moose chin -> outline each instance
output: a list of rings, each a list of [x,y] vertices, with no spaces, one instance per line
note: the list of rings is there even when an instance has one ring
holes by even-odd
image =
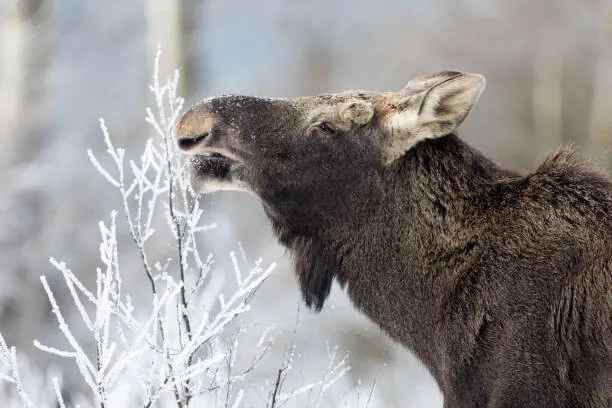
[[[446,71],[414,79],[398,92],[355,91],[289,99],[228,95],[204,100],[185,113],[175,129],[178,146],[191,156],[192,183],[202,190],[236,189],[257,195],[280,242],[290,250],[305,303],[317,312],[322,308],[334,281],[343,286],[354,305],[405,347],[413,351],[429,369],[443,393],[446,407],[612,407],[612,183],[610,176],[575,157],[573,152],[564,148],[549,156],[529,175],[501,168],[457,136],[457,128],[466,118],[485,87],[482,75]]]

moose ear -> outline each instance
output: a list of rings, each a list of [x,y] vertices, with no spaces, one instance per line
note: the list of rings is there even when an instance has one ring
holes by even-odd
[[[457,71],[447,70],[421,76],[413,79],[408,82],[400,92],[404,94],[416,94],[427,90],[435,86],[440,84],[445,81],[451,79],[464,75],[464,73]]]
[[[356,99],[343,103],[340,107],[340,119],[348,121],[355,123],[357,125],[364,125],[370,121],[374,115],[374,109],[371,103],[360,99]]]
[[[472,109],[483,90],[486,82],[484,76],[477,74],[464,74],[447,71],[436,75],[425,77],[419,83],[419,79],[411,81],[400,94],[400,101],[397,105],[397,109],[388,116],[387,125],[387,132],[386,154],[388,163],[393,161],[421,140],[441,137],[453,132],[464,120]]]

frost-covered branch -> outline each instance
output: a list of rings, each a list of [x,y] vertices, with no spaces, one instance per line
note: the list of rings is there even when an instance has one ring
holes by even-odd
[[[309,406],[319,407],[323,396],[330,387],[350,370],[348,362],[348,354],[344,354],[342,358],[338,359],[338,347],[336,346],[331,350],[327,344],[328,366],[323,378],[311,383],[304,384],[288,392],[282,392],[285,381],[289,373],[293,369],[296,352],[296,338],[299,325],[299,319],[300,309],[298,305],[295,324],[293,328],[291,344],[285,352],[283,362],[277,371],[275,380],[270,395],[268,406],[270,408],[276,408],[284,406],[288,401],[292,400],[301,395],[318,391]]]
[[[49,258],[58,279],[40,278],[62,338],[62,346],[34,340],[37,349],[75,365],[87,392],[80,406],[123,406],[131,400],[144,407],[163,406],[221,406],[236,408],[242,407],[250,390],[271,396],[271,406],[279,407],[296,397],[317,391],[314,401],[316,407],[325,391],[349,369],[345,357],[338,359],[336,348],[329,352],[329,365],[322,379],[286,392],[282,385],[293,368],[298,318],[292,336],[292,341],[271,389],[253,380],[257,367],[274,344],[270,327],[264,330],[255,347],[248,350],[248,357],[239,362],[241,336],[245,333],[241,322],[242,316],[250,310],[250,300],[277,265],[266,265],[260,258],[249,264],[240,246],[241,260],[232,252],[228,253],[233,271],[232,291],[209,284],[214,273],[212,255],[204,253],[198,245],[201,235],[214,228],[214,224],[204,224],[198,196],[190,185],[183,156],[178,153],[172,140],[172,133],[183,106],[183,99],[177,96],[178,72],[164,83],[159,83],[158,72],[160,55],[158,51],[151,88],[156,108],[147,108],[145,118],[155,136],[144,142],[144,150],[137,160],[128,160],[125,149],[113,145],[111,133],[101,118],[100,127],[107,155],[103,160],[88,149],[88,155],[94,167],[116,192],[121,200],[122,217],[113,209],[107,222],[100,222],[99,266],[95,271],[95,287],[88,287],[79,277],[85,272],[75,273],[64,262]],[[61,380],[54,377],[49,382],[52,401],[48,405],[34,404],[24,388],[20,375],[15,347],[9,347],[0,334],[0,379],[14,387],[24,407],[45,406],[66,407]],[[139,255],[152,295],[146,301],[134,302],[124,286],[120,257],[132,253]],[[66,291],[80,322],[68,321],[70,314],[59,306],[60,290]],[[122,231],[131,238],[131,243],[118,244]],[[169,247],[169,253],[152,252],[149,248]],[[83,324],[84,330],[71,327],[73,323]],[[49,281],[66,286],[51,285]]]
[[[19,396],[22,403],[25,408],[29,408],[33,407],[31,400],[23,388],[18,366],[16,350],[15,346],[8,347],[8,346],[4,338],[0,333],[0,363],[8,370],[7,374],[0,373],[0,380],[6,381],[12,384],[16,387]]]

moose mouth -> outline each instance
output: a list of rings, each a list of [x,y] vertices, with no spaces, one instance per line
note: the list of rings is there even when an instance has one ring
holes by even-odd
[[[214,191],[227,190],[239,191],[251,193],[251,190],[243,179],[244,175],[242,171],[244,164],[242,160],[228,152],[226,156],[224,149],[222,153],[218,151],[201,153],[192,156],[190,164],[190,177],[192,185],[196,191],[209,193]]]
[[[229,181],[230,177],[230,173],[232,166],[236,161],[218,152],[211,152],[209,153],[205,153],[194,155],[191,161],[192,170],[195,176],[203,178],[211,178],[227,180]]]

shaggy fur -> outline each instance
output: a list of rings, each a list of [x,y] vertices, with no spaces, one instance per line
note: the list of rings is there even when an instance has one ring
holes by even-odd
[[[218,152],[224,157],[194,156],[194,179],[204,188],[212,182],[241,182],[259,197],[279,239],[293,254],[296,274],[306,303],[315,310],[321,310],[334,280],[343,285],[354,304],[392,337],[415,353],[429,369],[443,392],[445,407],[612,407],[612,185],[609,177],[575,158],[571,150],[562,150],[550,156],[533,172],[525,175],[501,168],[453,134],[419,141],[389,164],[385,150],[390,95],[358,92],[288,100],[226,96],[204,101],[186,113],[176,133],[180,140],[203,140],[195,153]],[[373,103],[374,116],[367,124],[352,123],[337,112],[352,98]],[[223,175],[202,164],[222,160]]]

